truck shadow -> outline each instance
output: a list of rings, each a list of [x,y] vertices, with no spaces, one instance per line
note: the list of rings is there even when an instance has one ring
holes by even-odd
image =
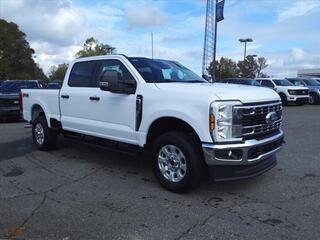
[[[116,177],[133,181],[138,179],[152,186],[166,191],[162,189],[153,175],[152,168],[152,162],[150,154],[144,152],[136,154],[130,154],[118,152],[116,150],[106,149],[106,148],[81,142],[71,140],[67,138],[60,138],[57,148],[58,149],[51,153],[65,159],[63,161],[74,160],[84,162],[88,164],[88,168],[92,164],[97,165],[104,169],[108,172],[113,174]],[[259,176],[255,178],[246,180],[225,182],[213,182],[206,176],[200,186],[192,192],[207,192],[211,195],[213,192],[219,195],[228,192],[237,192],[241,188],[244,192],[246,189],[257,188],[257,182],[263,181],[264,176]]]

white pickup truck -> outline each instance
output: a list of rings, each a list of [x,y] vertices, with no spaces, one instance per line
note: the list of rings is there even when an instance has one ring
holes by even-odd
[[[35,145],[41,150],[48,150],[54,147],[59,133],[94,137],[123,146],[139,149],[144,149],[151,153],[155,176],[166,189],[176,192],[183,192],[195,186],[205,175],[216,181],[241,179],[260,175],[276,165],[275,153],[281,148],[283,142],[282,119],[282,105],[278,94],[273,90],[259,87],[218,83],[209,83],[179,63],[174,61],[133,57],[127,57],[123,55],[107,55],[77,59],[70,64],[61,89],[21,90],[22,108],[24,119],[33,125],[32,132]]]

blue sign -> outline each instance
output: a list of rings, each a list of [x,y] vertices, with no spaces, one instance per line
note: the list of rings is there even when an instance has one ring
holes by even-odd
[[[216,22],[222,21],[224,18],[224,17],[223,13],[225,0],[223,0],[219,2],[216,5]]]

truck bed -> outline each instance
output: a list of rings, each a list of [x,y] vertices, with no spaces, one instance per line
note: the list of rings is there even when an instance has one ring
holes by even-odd
[[[59,96],[60,90],[58,89],[24,89],[22,90],[21,91],[22,95],[23,107],[23,118],[28,122],[32,121],[32,108],[37,105],[41,107],[44,111],[46,115],[48,122],[49,127],[50,123],[49,119],[52,118],[59,119],[60,121],[60,113]]]

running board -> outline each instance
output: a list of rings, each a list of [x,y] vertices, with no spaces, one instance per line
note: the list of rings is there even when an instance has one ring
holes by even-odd
[[[142,149],[141,147],[131,144],[124,143],[105,139],[91,136],[82,134],[68,132],[64,132],[63,135],[67,138],[74,141],[87,144],[93,146],[97,146],[101,148],[115,152],[123,153],[131,155],[136,155],[140,153],[141,153]]]

